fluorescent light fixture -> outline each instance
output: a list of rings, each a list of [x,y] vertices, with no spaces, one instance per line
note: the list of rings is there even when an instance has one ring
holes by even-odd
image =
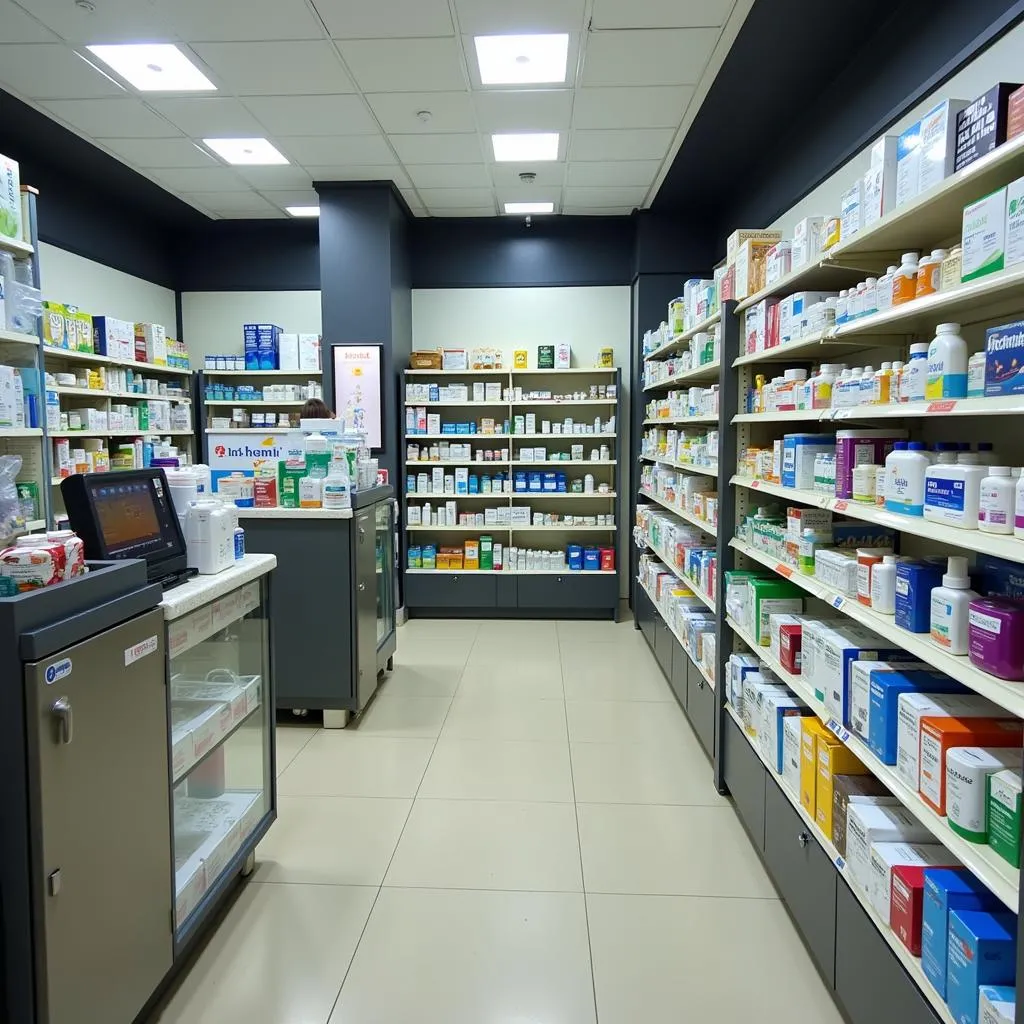
[[[554,212],[554,202],[505,202],[503,211],[507,214],[549,214]]]
[[[569,34],[536,34],[532,35],[506,35],[478,36],[474,37],[482,85],[556,84],[566,82]]]
[[[86,48],[139,91],[179,92],[192,91],[216,91],[216,87],[189,59],[175,44],[118,44],[114,45],[91,45]]]
[[[229,164],[240,165],[280,165],[289,163],[286,157],[282,154],[265,138],[204,138],[202,142]]]
[[[513,133],[511,134],[493,134],[492,138],[495,160],[501,162],[511,161],[522,162],[549,161],[557,160],[559,140],[559,133]]]
[[[289,206],[285,208],[287,213],[294,217],[320,217],[320,210],[319,206]]]

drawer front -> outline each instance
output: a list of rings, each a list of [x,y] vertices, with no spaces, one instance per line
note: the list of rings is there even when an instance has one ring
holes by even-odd
[[[412,608],[457,608],[496,607],[496,577],[492,575],[475,575],[472,570],[467,573],[439,574],[407,574],[405,578],[405,595],[407,605]]]
[[[769,871],[799,928],[818,967],[830,988],[835,986],[836,896],[838,877],[836,869],[796,812],[777,782],[768,775],[766,790],[765,859]]]
[[[852,1024],[877,1024],[890,1021],[902,1024],[939,1024],[939,1019],[855,898],[843,879],[837,880],[835,986],[836,996]]]
[[[672,669],[670,677],[670,683],[673,691],[681,707],[686,709],[687,697],[687,685],[689,657],[673,635],[672,662]]]
[[[518,604],[519,608],[614,609],[618,602],[618,584],[616,576],[583,576],[568,573],[564,575],[518,576]]]
[[[518,577],[504,573],[493,577],[496,587],[496,607],[501,608],[516,608],[518,604]]]
[[[725,780],[738,812],[753,842],[760,852],[764,850],[766,774],[762,763],[732,718],[728,717],[725,722],[722,753]]]
[[[666,622],[658,614],[655,621],[655,655],[666,679],[670,679],[672,670],[672,649],[677,642]]]
[[[705,680],[697,667],[684,653],[687,660],[688,683],[687,688],[687,713],[693,727],[701,743],[710,757],[714,758],[717,709],[716,692]]]
[[[638,586],[635,592],[635,607],[637,611],[637,619],[644,635],[652,650],[655,650],[656,637],[654,625],[657,617],[657,613],[652,602],[644,590]]]

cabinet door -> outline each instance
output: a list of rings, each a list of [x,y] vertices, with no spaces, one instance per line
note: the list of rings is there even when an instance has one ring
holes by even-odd
[[[670,680],[672,671],[672,647],[677,643],[667,623],[658,614],[655,623],[655,656],[666,678]]]
[[[765,831],[765,791],[766,782],[764,766],[733,719],[726,718],[722,752],[725,780],[741,819],[757,849],[763,852]]]
[[[687,702],[687,682],[689,658],[685,651],[673,636],[674,644],[672,652],[672,667],[670,682],[672,689],[681,707],[685,710]]]
[[[525,608],[566,609],[614,609],[618,603],[617,578],[613,576],[584,576],[567,572],[563,575],[523,576],[518,578],[518,607]]]
[[[837,871],[809,831],[775,780],[769,776],[766,789],[765,862],[773,879],[805,939],[808,948],[830,988],[835,984],[836,906]]]
[[[25,683],[31,762],[37,801],[33,801],[33,881],[43,913],[41,944],[45,961],[37,983],[41,1019],[50,1024],[132,1021],[172,965],[172,882],[166,671],[163,612],[151,611],[42,661],[26,665]]]
[[[715,691],[704,678],[697,665],[687,658],[688,683],[687,688],[687,714],[702,746],[710,757],[714,757],[717,707]]]
[[[377,626],[376,635],[378,648],[395,629],[395,596],[394,592],[395,568],[393,509],[391,501],[382,501],[375,506],[375,528],[376,622]]]
[[[358,708],[362,708],[375,691],[377,679],[377,610],[376,577],[377,555],[375,516],[373,508],[355,513],[355,565],[356,587],[355,617],[357,653],[355,686]]]

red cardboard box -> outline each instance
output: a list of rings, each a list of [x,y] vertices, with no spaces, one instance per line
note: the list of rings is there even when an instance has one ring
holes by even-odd
[[[600,548],[600,566],[603,571],[613,571],[615,568],[615,552],[614,548]]]
[[[921,956],[923,896],[925,866],[897,865],[892,868],[891,882],[890,926],[893,932],[914,956]]]
[[[802,623],[780,625],[780,660],[784,668],[792,674],[801,674],[802,628]]]
[[[765,348],[770,349],[778,346],[781,340],[780,336],[781,324],[781,307],[778,303],[768,307],[767,326]]]
[[[1024,86],[1010,95],[1008,102],[1007,140],[1011,139],[1024,133]]]

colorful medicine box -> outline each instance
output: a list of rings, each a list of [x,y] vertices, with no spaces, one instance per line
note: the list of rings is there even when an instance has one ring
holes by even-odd
[[[921,957],[921,944],[924,891],[924,874],[927,869],[919,865],[897,865],[892,869],[890,903],[890,927],[906,948],[915,956]]]
[[[817,773],[815,803],[815,821],[825,836],[831,837],[833,833],[834,779],[836,775],[850,776],[869,773],[867,769],[860,760],[831,733],[819,737],[816,748],[817,764]]]
[[[932,589],[941,586],[942,576],[946,569],[945,559],[915,561],[901,560],[897,563],[895,591],[895,622],[897,626],[914,633],[930,633],[930,599]]]
[[[870,682],[868,740],[869,749],[886,765],[896,765],[898,756],[899,696],[909,692],[940,693],[961,692],[963,688],[953,680],[933,669],[913,669],[903,672],[872,674]]]
[[[988,843],[995,852],[1015,868],[1020,866],[1021,853],[1022,773],[1018,770],[1008,769],[989,776],[987,783],[986,820],[988,831]]]
[[[969,608],[968,632],[969,654],[971,662],[990,674],[1003,679],[1018,681],[1024,680],[1024,603],[998,598],[981,598],[971,601]]]
[[[1021,85],[1008,83],[998,83],[957,115],[957,138],[954,165],[954,171],[959,171],[993,150],[1007,140],[1008,124],[1008,107],[1010,96]]]
[[[978,910],[952,910],[949,916],[947,992],[946,1001],[956,1024],[978,1024],[979,988],[984,985],[1011,985],[1015,982],[1017,917],[1009,912],[990,913]]]
[[[1024,320],[988,329],[986,333],[985,356],[985,396],[990,397],[1024,393]]]
[[[817,772],[817,747],[819,739],[823,741],[835,738],[817,718],[804,717],[801,723],[800,801],[806,812],[814,819],[816,814]]]
[[[774,578],[750,578],[748,583],[751,593],[752,624],[754,632],[760,646],[768,647],[770,643],[770,617],[775,614],[784,613],[801,613],[803,609],[802,591],[787,580]]]
[[[1016,992],[1015,987],[1007,986],[981,986],[979,993],[979,1024],[1014,1024],[1016,1017]]]

